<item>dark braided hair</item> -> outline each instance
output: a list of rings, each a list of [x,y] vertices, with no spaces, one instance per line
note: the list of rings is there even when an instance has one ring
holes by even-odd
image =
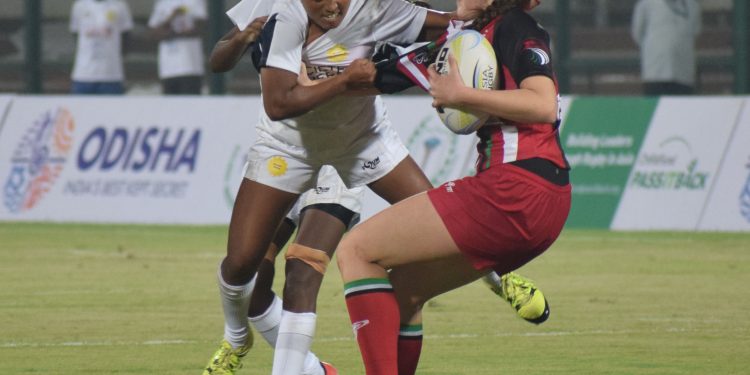
[[[470,28],[479,31],[497,17],[505,14],[512,9],[526,4],[529,0],[494,0],[490,6],[478,17],[474,21]]]

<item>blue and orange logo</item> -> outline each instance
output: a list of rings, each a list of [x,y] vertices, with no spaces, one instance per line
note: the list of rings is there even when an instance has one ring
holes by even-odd
[[[38,204],[41,200],[50,190],[61,173],[73,144],[73,133],[75,129],[75,123],[70,111],[64,108],[45,112],[27,131],[19,142],[11,158],[10,172],[5,182],[3,189],[4,204],[10,212],[17,213],[28,211]]]

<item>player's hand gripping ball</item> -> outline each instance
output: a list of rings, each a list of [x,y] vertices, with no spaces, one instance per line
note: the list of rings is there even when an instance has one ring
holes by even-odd
[[[460,77],[465,85],[476,89],[489,90],[497,88],[498,80],[498,71],[497,62],[493,47],[482,34],[474,30],[463,30],[446,42],[439,52],[435,64],[435,70],[441,74],[448,74],[450,67],[448,55],[453,55]],[[459,134],[469,134],[481,127],[490,118],[488,114],[466,108],[456,107],[438,107],[437,111],[442,122],[453,132]]]

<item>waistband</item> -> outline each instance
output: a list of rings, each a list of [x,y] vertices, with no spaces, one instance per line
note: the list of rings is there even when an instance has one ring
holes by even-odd
[[[567,169],[561,168],[547,159],[535,157],[533,158],[518,160],[508,163],[531,172],[556,185],[561,186],[569,185],[569,173]]]

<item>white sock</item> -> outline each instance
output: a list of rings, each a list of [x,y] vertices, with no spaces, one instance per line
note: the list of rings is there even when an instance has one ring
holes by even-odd
[[[225,282],[221,274],[221,269],[220,265],[217,275],[225,322],[224,338],[235,348],[245,345],[248,342],[250,333],[247,318],[247,313],[250,301],[250,297],[255,284],[255,276],[248,284],[236,286],[230,285]]]
[[[272,375],[298,375],[302,373],[306,358],[309,352],[315,332],[316,317],[316,313],[295,313],[287,311],[283,311],[274,356]]]
[[[260,315],[255,317],[249,317],[248,320],[263,337],[268,344],[273,348],[275,348],[282,315],[282,300],[278,296],[274,295],[274,299],[268,309]]]
[[[276,347],[277,338],[279,333],[279,327],[282,317],[282,309],[283,301],[276,295],[273,301],[267,310],[258,316],[247,318],[250,322],[272,348]],[[304,361],[302,375],[323,375],[324,372],[320,364],[319,358],[312,352],[308,351]]]

